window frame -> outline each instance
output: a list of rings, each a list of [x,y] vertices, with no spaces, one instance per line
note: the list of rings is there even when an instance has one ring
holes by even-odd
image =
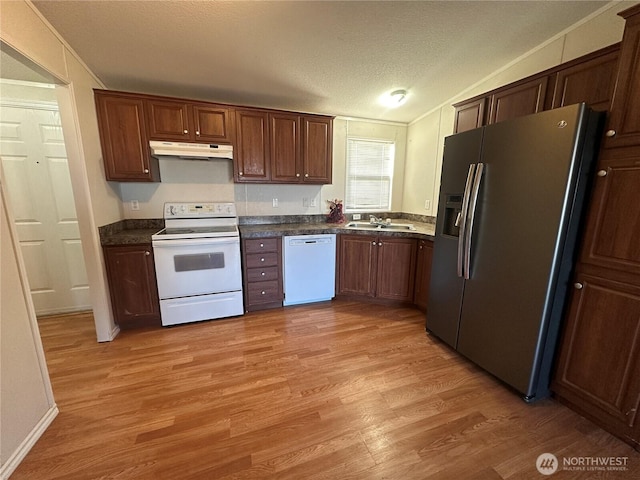
[[[372,138],[348,135],[346,139],[345,158],[345,192],[344,209],[345,213],[360,212],[392,212],[393,188],[393,184],[395,172],[396,152],[396,141],[386,138]],[[367,208],[359,206],[349,207],[348,202],[349,197],[348,192],[351,177],[349,173],[350,162],[349,151],[349,145],[351,141],[367,142],[388,145],[392,147],[393,154],[391,160],[390,171],[388,177],[389,181],[388,194],[388,206],[385,208],[372,207],[374,208]],[[376,178],[380,178],[378,175]]]

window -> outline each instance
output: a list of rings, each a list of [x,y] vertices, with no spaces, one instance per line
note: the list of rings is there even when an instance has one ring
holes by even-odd
[[[347,138],[347,168],[345,210],[350,211],[358,210],[363,211],[389,211],[391,207],[391,189],[393,177],[393,169],[395,150],[395,143],[391,141]]]

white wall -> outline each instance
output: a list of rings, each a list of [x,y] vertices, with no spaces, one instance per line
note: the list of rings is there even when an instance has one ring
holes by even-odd
[[[23,264],[20,260],[18,241],[6,208],[4,189],[0,178],[0,240],[1,258],[0,283],[1,287],[0,312],[0,478],[7,478],[28,452],[35,442],[57,414],[57,408],[54,401],[43,351]]]
[[[327,214],[329,209],[325,200],[344,199],[346,144],[347,131],[350,135],[366,138],[392,140],[396,141],[396,156],[392,197],[392,211],[402,210],[402,193],[405,174],[406,125],[357,119],[336,118],[334,122],[333,139],[333,185],[289,185],[285,184],[271,185],[233,184],[232,162],[223,160],[202,161],[171,159],[160,159],[161,182],[152,184],[136,183],[121,183],[120,190],[126,218],[162,218],[163,202],[178,201],[235,201],[239,216]],[[132,200],[138,200],[139,210],[131,210]],[[273,207],[273,198],[278,199],[278,207]]]
[[[615,14],[631,6],[629,2],[619,3],[613,2],[591,16],[518,59],[486,78],[468,88],[439,108],[427,113],[421,118],[411,123],[408,128],[407,165],[405,179],[405,188],[402,207],[405,212],[436,216],[439,190],[442,153],[444,138],[453,133],[454,111],[452,104],[477,95],[571,60],[614,43],[621,41],[624,28],[624,20]],[[431,199],[431,209],[424,209],[424,201]]]

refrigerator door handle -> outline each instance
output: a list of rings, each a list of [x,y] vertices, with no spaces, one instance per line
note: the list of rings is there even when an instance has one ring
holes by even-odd
[[[469,213],[468,218],[468,225],[465,236],[464,261],[463,270],[465,279],[470,279],[470,274],[471,248],[473,231],[478,195],[481,182],[484,171],[484,163],[478,163],[472,189],[470,196],[468,210]]]
[[[461,221],[459,227],[458,245],[457,268],[457,277],[463,277],[464,273],[463,269],[464,259],[466,228],[468,213],[469,201],[476,169],[476,164],[470,164],[464,191],[462,206],[460,214]]]

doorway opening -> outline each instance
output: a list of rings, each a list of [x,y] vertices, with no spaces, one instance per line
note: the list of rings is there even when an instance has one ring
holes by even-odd
[[[69,169],[55,90],[55,79],[3,44],[0,54],[2,69],[0,76],[0,161],[5,185],[26,269],[35,311],[37,316],[88,310],[92,309]]]

